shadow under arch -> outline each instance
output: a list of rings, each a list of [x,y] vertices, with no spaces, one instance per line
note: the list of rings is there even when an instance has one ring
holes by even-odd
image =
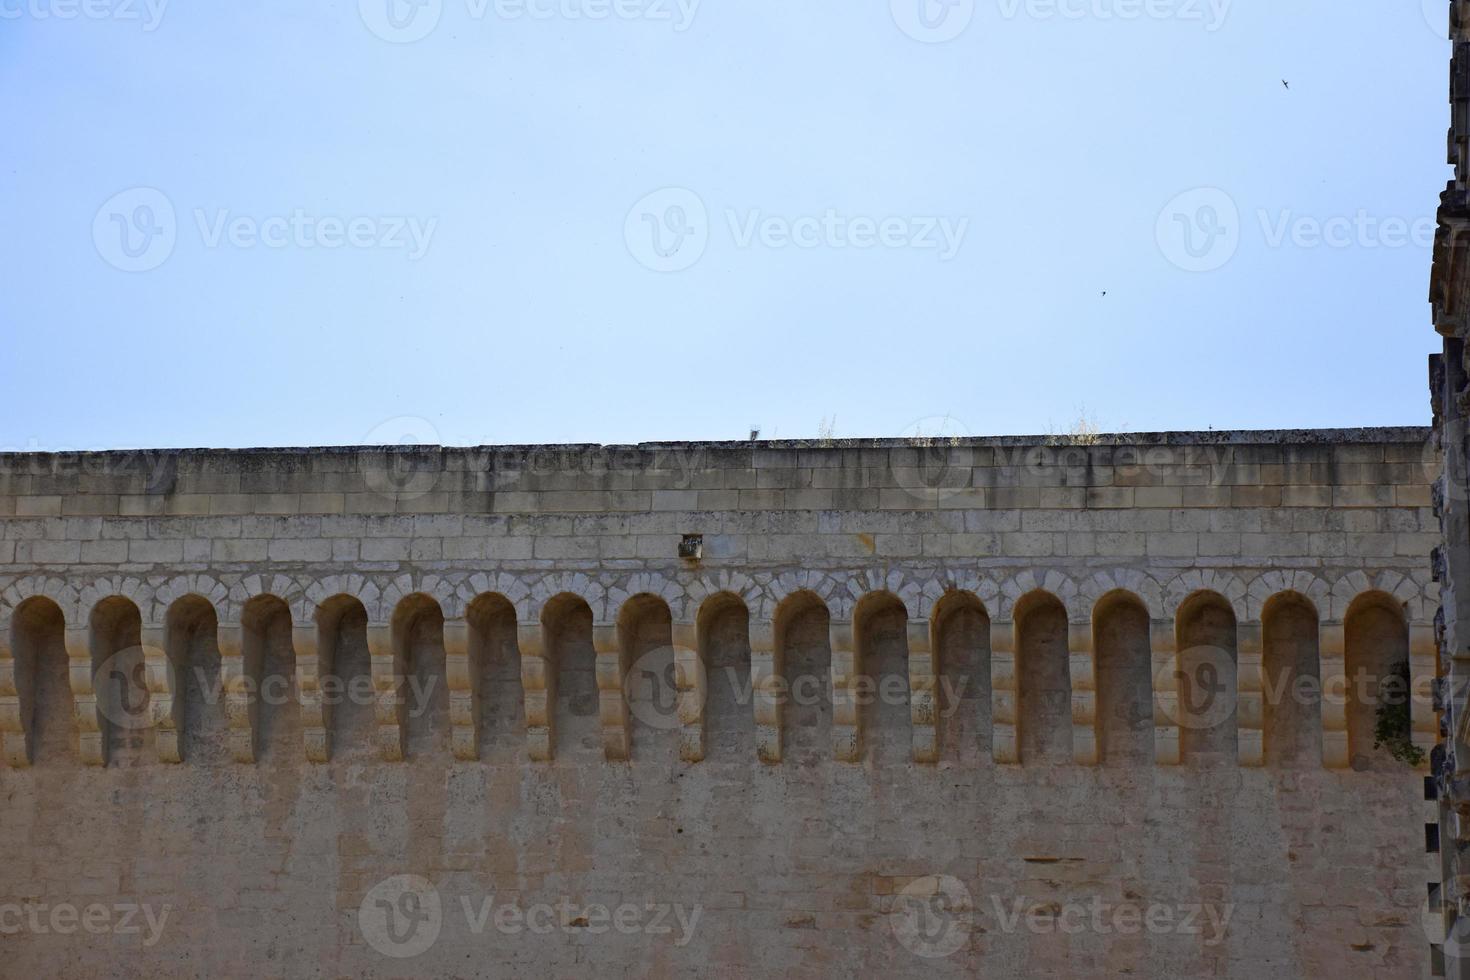
[[[285,600],[272,594],[259,594],[246,601],[241,612],[241,651],[244,671],[252,694],[248,708],[254,754],[257,761],[290,760],[299,755],[302,735],[301,712],[296,685],[297,656],[294,647],[292,614]]]
[[[1108,592],[1098,599],[1092,611],[1092,628],[1097,697],[1096,726],[1100,762],[1104,765],[1135,767],[1153,764],[1154,752],[1152,622],[1144,600],[1132,591],[1119,589]]]
[[[750,613],[744,599],[735,593],[724,591],[709,596],[701,604],[696,615],[696,642],[705,677],[704,713],[705,739],[705,759],[750,761],[755,755],[754,697],[751,670]]]
[[[1174,721],[1179,726],[1181,761],[1208,767],[1236,766],[1238,758],[1237,704],[1238,700],[1238,632],[1235,610],[1224,596],[1214,591],[1198,591],[1183,599],[1176,613],[1176,654],[1173,665],[1174,677],[1169,679],[1178,690]]]
[[[992,728],[991,617],[983,601],[972,591],[952,590],[944,594],[935,605],[931,617],[931,647],[937,660],[940,759],[967,764],[988,764],[992,758]]]
[[[65,617],[60,606],[48,596],[34,596],[21,602],[13,612],[10,625],[10,639],[22,742],[13,748],[7,744],[7,751],[12,753],[11,765],[59,763],[77,759],[77,729],[74,718],[74,704],[70,686],[68,653],[65,643]]]
[[[1404,735],[1411,738],[1411,707],[1410,640],[1409,620],[1403,602],[1387,592],[1376,590],[1360,594],[1351,602],[1344,620],[1344,677],[1349,764],[1355,771],[1402,769],[1403,763],[1395,760],[1387,747],[1378,746],[1379,711],[1383,710],[1391,728],[1391,716],[1398,715],[1409,723],[1410,731]],[[1333,689],[1332,680],[1323,678],[1329,690]]]
[[[1320,620],[1317,607],[1308,597],[1294,590],[1273,594],[1262,606],[1262,725],[1265,765],[1279,768],[1313,768],[1322,766],[1322,696],[1319,639]]]
[[[1021,597],[1015,604],[1017,705],[1018,739],[1021,763],[1067,764],[1073,761],[1069,634],[1070,626],[1066,607],[1056,595],[1042,590],[1035,590]]]
[[[517,615],[514,604],[505,596],[497,593],[484,593],[475,597],[466,608],[472,691],[476,715],[475,724],[479,758],[486,761],[511,763],[525,741],[526,724],[523,697]]]
[[[781,679],[781,735],[783,759],[811,764],[830,757],[832,750],[831,656],[830,613],[826,604],[817,593],[801,589],[785,597],[777,607],[774,621],[775,671]]]

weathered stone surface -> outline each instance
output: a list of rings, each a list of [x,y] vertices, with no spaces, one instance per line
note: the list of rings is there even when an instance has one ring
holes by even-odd
[[[919,442],[156,453],[0,457],[0,602],[0,841],[0,918],[7,970],[26,975],[919,976],[1409,976],[1424,972],[1422,775],[1371,746],[1372,703],[1283,693],[1299,681],[1412,669],[1414,743],[1433,747],[1434,609],[1428,488],[1441,464],[1423,429],[1108,436],[1087,445],[1020,439]],[[95,904],[171,907],[159,935],[60,933],[34,909]],[[409,959],[414,921],[437,898],[438,940]],[[497,926],[496,911],[545,905],[555,917]],[[401,874],[428,881],[407,905],[385,880]],[[685,535],[703,536],[701,559],[678,557]],[[403,916],[390,935],[372,925],[387,906]],[[637,929],[598,928],[619,907]]]

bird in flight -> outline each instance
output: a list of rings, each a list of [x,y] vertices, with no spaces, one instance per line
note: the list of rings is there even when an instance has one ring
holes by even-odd
[[[1285,89],[1290,90],[1290,85],[1289,81],[1282,79],[1282,83]]]

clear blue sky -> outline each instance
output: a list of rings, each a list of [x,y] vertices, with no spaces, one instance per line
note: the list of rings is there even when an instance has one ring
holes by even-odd
[[[938,426],[979,435],[1062,431],[1083,409],[1107,430],[1427,424],[1426,357],[1436,345],[1426,300],[1430,253],[1422,240],[1443,185],[1448,55],[1442,0],[1347,4],[1314,0],[983,0],[974,9],[918,0],[636,0],[504,0],[169,3],[153,0],[0,0],[0,234],[1,447],[42,449],[438,442],[449,444],[718,438],[811,437],[833,416],[837,436],[889,436]]]

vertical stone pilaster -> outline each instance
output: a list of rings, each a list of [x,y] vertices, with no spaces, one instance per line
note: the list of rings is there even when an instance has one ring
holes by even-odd
[[[0,751],[11,768],[28,768],[30,761],[27,745],[27,731],[23,721],[16,666],[8,639],[4,634],[0,634]]]
[[[475,761],[478,757],[478,721],[477,674],[469,652],[469,626],[465,620],[446,620],[443,627],[443,641],[445,649],[452,750],[455,758],[461,761]]]
[[[402,761],[404,757],[403,746],[403,731],[401,715],[403,676],[399,669],[398,660],[394,647],[391,626],[370,624],[367,629],[367,641],[370,657],[372,682],[374,690],[374,741],[379,757],[384,761]]]
[[[1238,739],[1238,763],[1244,767],[1261,767],[1265,765],[1264,725],[1266,689],[1264,671],[1263,630],[1260,623],[1242,623],[1238,627],[1237,727]]]
[[[307,761],[314,763],[327,763],[329,754],[326,712],[321,687],[321,667],[319,654],[320,628],[313,624],[293,626],[293,644],[296,660],[296,690],[300,706],[304,748]]]
[[[1097,686],[1092,627],[1090,623],[1070,623],[1068,635],[1073,755],[1074,762],[1080,765],[1096,765],[1099,760],[1097,721]]]
[[[144,626],[141,632],[145,681],[149,694],[149,725],[155,733],[157,755],[160,763],[177,764],[182,761],[179,724],[182,706],[182,693],[177,686],[182,677],[172,664],[167,647],[167,631],[165,627]]]
[[[609,761],[629,761],[631,757],[629,710],[624,690],[629,658],[625,655],[617,625],[598,625],[593,627],[593,643],[596,654],[596,679],[599,701],[599,716],[602,732],[605,758]]]
[[[1180,693],[1180,678],[1183,666],[1179,660],[1178,640],[1175,620],[1152,621],[1150,632],[1150,642],[1152,662],[1155,764],[1162,766],[1178,766],[1183,760],[1181,721],[1183,717]]]
[[[69,680],[74,709],[74,752],[83,765],[100,766],[105,765],[105,749],[95,685],[95,674],[92,661],[90,630],[86,628],[68,628],[65,633]]]
[[[521,624],[518,628],[518,645],[521,655],[520,666],[526,719],[528,752],[530,760],[537,762],[550,762],[554,758],[555,744],[555,723],[556,671],[546,654],[550,639],[546,634],[546,628],[539,624]]]
[[[853,624],[832,620],[829,630],[831,653],[832,706],[832,731],[834,758],[842,762],[861,762],[863,748],[862,713],[859,696],[863,670],[854,635]]]
[[[763,763],[776,764],[782,760],[782,739],[781,735],[784,681],[782,665],[776,651],[773,624],[752,621],[750,626],[752,707],[754,718],[757,755]]]
[[[1345,657],[1345,625],[1337,622],[1323,622],[1319,627],[1319,669],[1321,684],[1320,708],[1322,737],[1322,763],[1325,768],[1342,770],[1350,768],[1350,751],[1348,725],[1348,708],[1352,679],[1348,675]]]
[[[996,622],[992,631],[991,670],[992,674],[992,734],[993,758],[997,764],[1020,765],[1020,736],[1019,689],[1016,653],[1019,646],[1018,625],[1011,622]]]
[[[1412,742],[1424,752],[1425,761],[1420,769],[1428,771],[1430,754],[1439,740],[1439,718],[1435,709],[1433,693],[1437,669],[1438,651],[1433,625],[1410,625],[1409,651]]]
[[[254,734],[251,722],[251,685],[245,669],[242,644],[242,628],[238,625],[219,625],[217,633],[217,640],[221,658],[220,679],[227,725],[227,737],[231,756],[236,763],[249,764],[256,761]]]
[[[939,683],[941,668],[937,646],[933,644],[930,623],[922,620],[910,620],[907,629],[909,686],[913,762],[921,764],[937,764],[941,755],[939,721],[945,708]]]
[[[680,731],[679,746],[680,758],[687,762],[700,762],[706,755],[705,724],[705,711],[707,700],[707,673],[704,654],[699,648],[698,628],[695,624],[675,623],[671,626]]]

